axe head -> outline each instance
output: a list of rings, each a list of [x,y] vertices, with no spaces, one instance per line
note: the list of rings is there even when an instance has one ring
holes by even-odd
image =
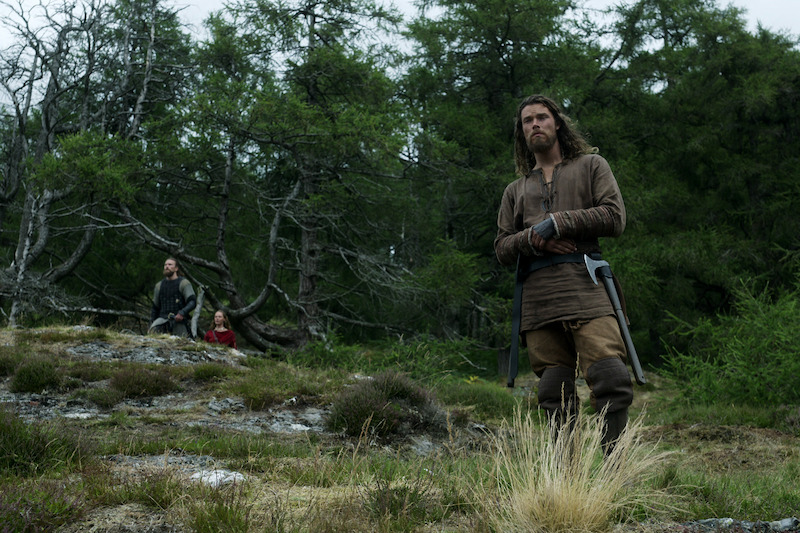
[[[584,261],[590,276],[593,282],[597,285],[598,281],[596,275],[596,271],[597,269],[605,266],[608,267],[609,263],[603,260],[595,260],[591,258],[586,254],[584,256]]]

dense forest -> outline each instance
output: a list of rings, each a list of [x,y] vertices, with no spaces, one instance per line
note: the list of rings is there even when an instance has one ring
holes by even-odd
[[[742,12],[712,0],[629,0],[604,16],[583,10],[578,0],[420,0],[417,15],[404,21],[399,12],[368,0],[233,0],[206,20],[202,37],[182,24],[177,7],[169,0],[111,0],[43,1],[25,9],[15,0],[0,0],[10,44],[0,50],[0,239],[0,309],[7,326],[28,326],[66,320],[145,330],[154,286],[166,256],[176,257],[205,300],[200,322],[207,325],[215,308],[226,309],[241,340],[258,350],[277,351],[328,336],[354,342],[423,335],[471,339],[488,348],[508,344],[513,273],[497,264],[492,245],[503,187],[513,179],[513,117],[520,99],[538,92],[556,98],[612,166],[627,205],[629,225],[621,238],[604,242],[604,252],[625,290],[632,330],[642,361],[657,365],[665,344],[681,346],[675,327],[736,311],[737,295],[755,295],[766,305],[796,290],[800,257],[800,52],[797,37],[761,29],[749,33]]]

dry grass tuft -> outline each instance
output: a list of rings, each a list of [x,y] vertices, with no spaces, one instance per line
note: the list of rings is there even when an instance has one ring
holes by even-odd
[[[610,531],[616,522],[629,520],[635,512],[644,513],[648,510],[665,509],[664,496],[646,483],[657,474],[668,453],[656,452],[655,445],[644,443],[641,438],[642,416],[630,422],[611,455],[604,459],[600,450],[602,426],[600,416],[578,416],[573,432],[560,432],[557,437],[541,420],[534,420],[530,412],[524,415],[518,409],[510,425],[506,423],[494,439],[496,451],[493,475],[496,485],[480,489],[486,492],[480,500],[486,502],[487,518],[496,530],[533,533],[601,533]]]

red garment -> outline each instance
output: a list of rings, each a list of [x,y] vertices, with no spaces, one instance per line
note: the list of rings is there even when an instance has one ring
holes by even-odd
[[[237,350],[236,338],[234,332],[231,330],[222,331],[222,332],[211,329],[205,334],[204,341],[210,343],[214,343],[225,344]]]

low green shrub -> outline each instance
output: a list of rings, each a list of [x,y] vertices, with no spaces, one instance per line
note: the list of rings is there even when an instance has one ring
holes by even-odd
[[[50,361],[42,358],[34,358],[23,362],[17,367],[9,386],[10,392],[17,392],[40,393],[45,390],[50,389],[58,389],[61,383],[61,375],[58,373],[56,365]]]
[[[321,395],[334,386],[336,375],[341,371],[337,369],[324,371],[311,368],[295,367],[286,363],[272,360],[265,360],[255,366],[252,371],[244,373],[232,380],[225,387],[228,393],[242,398],[249,409],[254,410],[262,410],[293,398],[299,399]]]
[[[224,487],[217,489],[208,488],[203,491],[202,497],[192,499],[188,507],[188,524],[192,531],[199,533],[215,533],[222,531],[233,533],[246,533],[251,530],[253,520],[251,516],[253,504],[242,484],[236,484],[231,487]],[[273,529],[273,531],[283,531],[283,529]]]
[[[15,370],[24,358],[22,351],[16,346],[0,346],[0,377],[10,376],[14,374]]]
[[[403,372],[416,380],[432,382],[451,374],[466,376],[477,375],[488,378],[497,372],[496,352],[478,347],[472,340],[441,340],[433,338],[422,338],[397,342],[378,343],[370,347],[341,344],[337,337],[333,336],[324,342],[310,343],[300,350],[289,355],[286,361],[293,365],[321,369],[335,368],[349,372],[369,372],[376,373],[384,371]]]
[[[15,340],[19,343],[32,343],[53,344],[63,342],[88,342],[108,340],[110,336],[108,331],[105,329],[86,326],[69,326],[63,327],[23,330],[15,332]]]
[[[114,388],[108,388],[103,387],[99,388],[83,389],[76,395],[84,397],[99,407],[104,409],[108,409],[122,401],[125,397],[124,392]]]
[[[406,373],[414,379],[429,383],[437,381],[443,377],[453,375],[462,376],[479,375],[484,377],[493,376],[496,372],[496,352],[478,348],[473,341],[468,340],[446,341],[430,338],[417,341],[392,344],[385,352],[385,359],[379,362],[379,368],[389,370],[393,369]]]
[[[670,348],[666,360],[668,374],[684,385],[684,393],[688,399],[710,404],[752,404],[767,405],[800,404],[800,389],[797,385],[797,377],[800,373],[800,337],[796,332],[800,330],[800,290],[781,293],[774,297],[766,291],[754,295],[751,288],[744,286],[735,291],[736,301],[733,314],[702,320],[695,326],[676,319],[677,324],[676,333],[689,338],[689,347],[685,353]]]
[[[419,475],[409,478],[398,480],[389,471],[376,474],[373,481],[364,491],[363,497],[365,506],[372,518],[379,521],[387,520],[396,525],[405,525],[402,529],[410,531],[415,529],[428,521],[434,512],[436,502],[433,479],[429,473],[423,472]]]
[[[166,368],[162,371],[153,370],[147,368],[129,367],[117,371],[111,378],[110,386],[114,389],[122,393],[125,398],[140,398],[160,396],[179,390],[179,385],[171,377]]]
[[[111,378],[114,372],[114,367],[110,364],[105,362],[87,361],[78,361],[71,364],[66,370],[66,374],[71,377],[78,379],[84,382],[93,382],[102,381]]]
[[[365,379],[346,389],[334,401],[325,424],[333,431],[342,431],[351,436],[359,436],[364,428],[368,425],[371,434],[380,437],[385,437],[413,430],[437,430],[443,426],[441,411],[435,406],[432,395],[403,374],[389,371],[377,375],[373,378]]]

